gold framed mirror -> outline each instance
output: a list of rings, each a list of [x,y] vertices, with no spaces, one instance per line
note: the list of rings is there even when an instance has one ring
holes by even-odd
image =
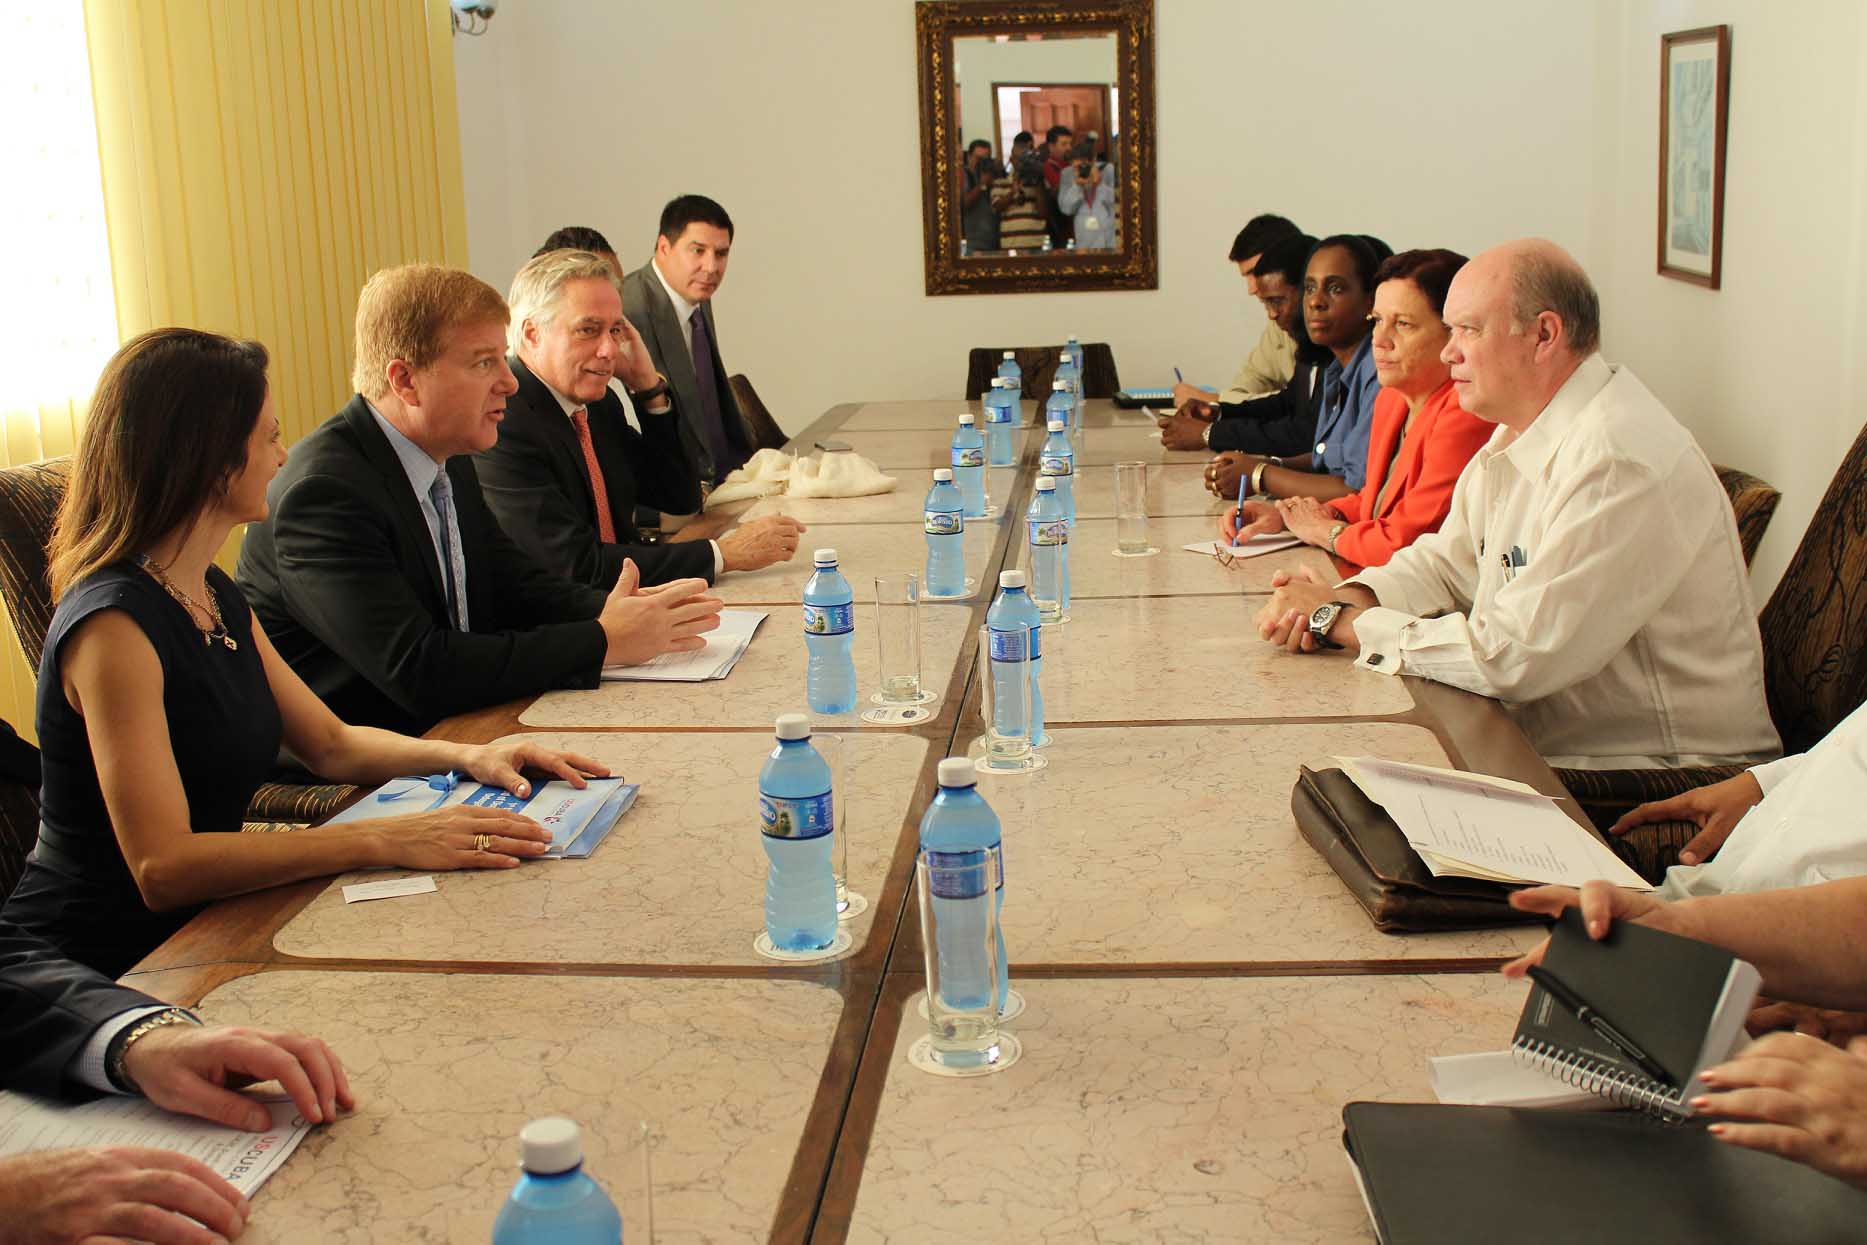
[[[916,5],[923,190],[923,237],[927,294],[964,294],[1157,288],[1154,122],[1153,0],[924,0]]]

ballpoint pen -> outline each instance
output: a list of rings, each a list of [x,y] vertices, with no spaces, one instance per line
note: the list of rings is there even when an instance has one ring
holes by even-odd
[[[1184,383],[1184,379],[1181,370],[1176,366],[1174,370],[1177,382]]]
[[[1563,1007],[1633,1062],[1651,1079],[1669,1088],[1675,1087],[1675,1082],[1666,1069],[1615,1027],[1597,1010],[1583,1001],[1547,969],[1536,964],[1528,970],[1529,977]]]
[[[1241,471],[1239,480],[1238,499],[1235,511],[1235,528],[1232,542],[1235,547],[1238,543],[1238,534],[1244,523],[1243,503],[1250,473]]]

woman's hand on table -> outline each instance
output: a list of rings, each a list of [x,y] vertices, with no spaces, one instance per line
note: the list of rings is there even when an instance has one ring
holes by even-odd
[[[1710,1091],[1689,1103],[1697,1114],[1721,1118],[1707,1129],[1721,1141],[1790,1159],[1861,1187],[1867,1187],[1867,1038],[1857,1038],[1844,1050],[1801,1034],[1777,1033],[1757,1041],[1729,1061],[1704,1072],[1700,1078]]]
[[[532,784],[521,773],[527,769],[542,771],[562,779],[579,789],[586,786],[586,777],[607,777],[610,771],[600,763],[580,754],[547,748],[533,741],[520,741],[464,746],[454,768],[483,783],[501,788],[520,798],[529,798]]]
[[[1274,534],[1285,529],[1285,522],[1276,505],[1266,501],[1251,499],[1244,502],[1242,508],[1228,506],[1222,513],[1220,527],[1221,537],[1227,545],[1239,545],[1257,535]]]
[[[1279,500],[1275,505],[1282,519],[1281,526],[1300,539],[1313,546],[1326,548],[1330,531],[1341,521],[1340,517],[1314,497],[1298,496]]]
[[[1236,499],[1241,481],[1247,479],[1261,460],[1256,456],[1236,451],[1227,451],[1216,456],[1208,465],[1205,472],[1205,480],[1208,490],[1222,499]]]
[[[457,805],[431,811],[415,813],[355,825],[372,827],[380,833],[384,844],[384,866],[435,871],[470,869],[498,869],[516,867],[525,859],[541,856],[550,846],[552,835],[545,827],[517,813],[488,807]]]

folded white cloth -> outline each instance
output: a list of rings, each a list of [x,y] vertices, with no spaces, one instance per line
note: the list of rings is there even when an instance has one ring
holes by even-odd
[[[784,492],[792,470],[794,457],[780,450],[767,448],[758,450],[747,462],[729,474],[721,484],[707,496],[706,509],[736,501],[767,496]]]
[[[812,458],[800,458],[792,464],[787,496],[813,498],[857,497],[887,493],[897,486],[896,478],[883,474],[873,462],[851,451],[834,451]]]

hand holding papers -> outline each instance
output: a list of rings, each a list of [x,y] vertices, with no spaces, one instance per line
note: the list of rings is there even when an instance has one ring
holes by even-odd
[[[641,664],[605,666],[601,675],[604,681],[660,681],[697,682],[724,678],[742,656],[768,612],[759,610],[721,609],[719,628],[705,634],[705,647],[687,652],[665,652]]]
[[[619,777],[589,779],[581,791],[560,780],[533,785],[530,796],[521,798],[499,787],[473,782],[447,783],[447,775],[431,779],[418,777],[393,780],[327,822],[333,824],[464,805],[515,813],[551,830],[552,839],[545,858],[586,858],[632,806],[640,786],[626,783]],[[367,892],[363,898],[385,897]],[[393,890],[389,894],[416,893]]]
[[[1520,784],[1478,775],[1364,757],[1342,759],[1343,768],[1369,798],[1385,809],[1433,874],[1462,876],[1512,883],[1547,883],[1579,887],[1590,879],[1605,879],[1615,885],[1640,890],[1652,889],[1607,847],[1555,807],[1555,802]]]

